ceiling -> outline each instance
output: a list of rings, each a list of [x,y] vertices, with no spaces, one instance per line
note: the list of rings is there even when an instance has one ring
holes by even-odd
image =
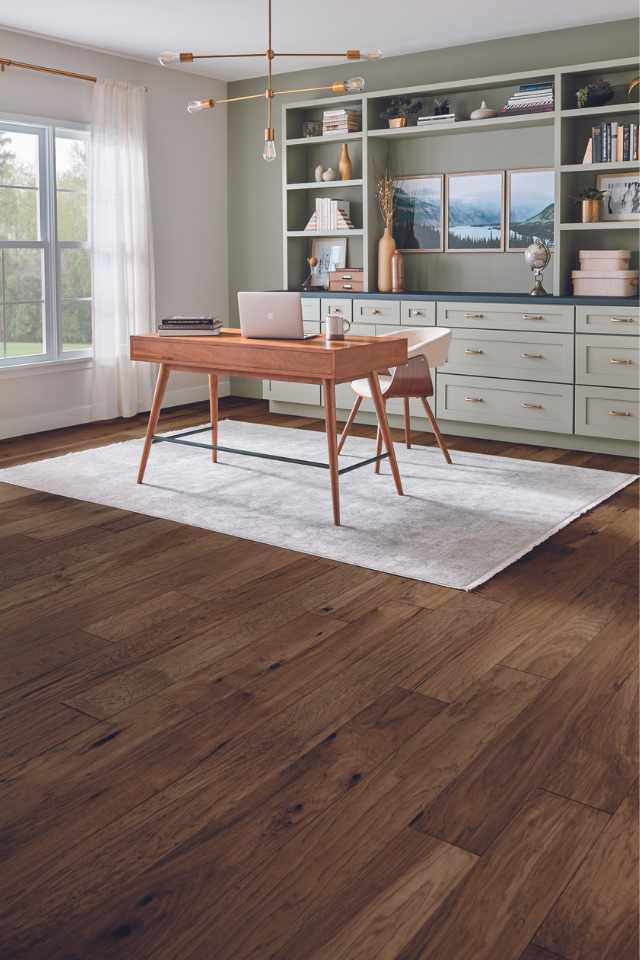
[[[446,5],[432,0],[404,0],[390,11],[387,0],[324,0],[314,3],[297,0],[273,0],[273,46],[275,50],[331,51],[357,47],[363,50],[382,48],[385,57],[495,38],[525,34],[637,16],[637,0],[579,0],[538,0],[528,3],[515,3],[511,0],[495,0],[490,4],[469,4],[469,0],[447,0]],[[0,15],[2,26],[149,61],[165,50],[232,53],[265,49],[266,0],[107,0],[30,0],[26,3],[5,3]],[[196,72],[229,81],[264,74],[261,59],[241,60],[202,61],[187,68]],[[338,59],[328,57],[311,60],[288,58],[274,62],[274,73],[342,62]],[[471,16],[470,6],[476,8],[476,16]]]

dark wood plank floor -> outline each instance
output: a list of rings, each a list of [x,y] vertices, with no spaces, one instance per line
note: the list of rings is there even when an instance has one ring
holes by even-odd
[[[635,484],[595,509],[478,590],[467,594],[126,512],[0,484],[0,950],[3,958],[41,960],[104,958],[210,960],[636,960],[638,951],[637,578],[638,514]],[[142,435],[144,417],[41,434],[0,444],[2,466]],[[631,471],[637,464],[606,456],[451,438],[451,448]],[[222,415],[322,430],[322,422],[272,416],[263,402],[226,399]],[[167,413],[163,425],[174,430],[204,421],[205,409],[195,405]]]

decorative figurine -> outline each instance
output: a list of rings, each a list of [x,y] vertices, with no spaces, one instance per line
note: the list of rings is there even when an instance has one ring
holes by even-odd
[[[322,181],[328,182],[336,180],[336,174],[333,168],[330,167],[324,171],[321,176]]]
[[[314,256],[311,256],[305,259],[308,267],[308,273],[305,277],[301,286],[301,290],[305,292],[311,291],[314,287],[313,281],[314,277],[314,271],[318,264],[318,258]]]
[[[548,295],[542,284],[542,275],[551,258],[551,254],[548,245],[541,240],[537,240],[528,246],[524,252],[524,257],[527,264],[534,274],[534,286],[529,292],[531,296],[544,296]]]
[[[324,168],[322,164],[318,164],[315,168],[314,173],[314,178],[316,182],[321,182],[323,178]]]
[[[485,100],[482,100],[479,108],[471,112],[470,117],[471,120],[479,120],[497,117],[497,111],[488,107]]]

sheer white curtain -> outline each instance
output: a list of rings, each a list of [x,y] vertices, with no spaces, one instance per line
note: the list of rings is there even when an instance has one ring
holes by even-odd
[[[96,419],[131,416],[150,407],[152,370],[149,364],[134,364],[129,359],[129,335],[149,333],[155,326],[155,280],[148,169],[146,119],[146,90],[123,82],[97,79],[93,96],[90,191],[93,295],[94,307],[94,415]]]

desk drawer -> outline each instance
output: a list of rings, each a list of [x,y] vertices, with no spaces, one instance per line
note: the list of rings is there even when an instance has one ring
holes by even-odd
[[[422,326],[433,326],[436,322],[436,305],[435,301],[401,301],[401,324],[415,327]]]
[[[640,394],[637,390],[596,387],[575,386],[575,433],[578,435],[604,437],[638,442],[640,438]]]
[[[437,325],[449,327],[468,327],[484,329],[572,333],[574,328],[573,305],[551,305],[539,306],[532,302],[531,306],[526,304],[456,302],[437,302]]]
[[[343,298],[321,298],[321,318],[323,321],[330,312],[340,314],[345,320],[352,320],[352,305],[353,301],[349,298]]]
[[[634,337],[628,337],[578,334],[576,338],[576,384],[634,388],[639,386],[640,341]]]
[[[514,332],[484,331],[472,331],[462,328],[453,328],[446,371],[448,373],[519,379],[573,383],[573,336],[569,334],[534,334]]]
[[[365,322],[379,324],[400,325],[400,302],[396,301],[367,299],[368,300],[354,300],[354,321]]]
[[[311,323],[319,323],[321,315],[321,300],[318,298],[308,298],[302,297],[301,301],[302,305],[302,311],[303,321]]]
[[[573,427],[573,386],[561,384],[543,384],[536,382],[519,382],[476,377],[467,377],[437,372],[437,414],[439,419],[477,423],[570,434]]]
[[[576,310],[576,331],[580,333],[591,333],[636,335],[640,334],[640,308],[634,307],[578,306]]]

